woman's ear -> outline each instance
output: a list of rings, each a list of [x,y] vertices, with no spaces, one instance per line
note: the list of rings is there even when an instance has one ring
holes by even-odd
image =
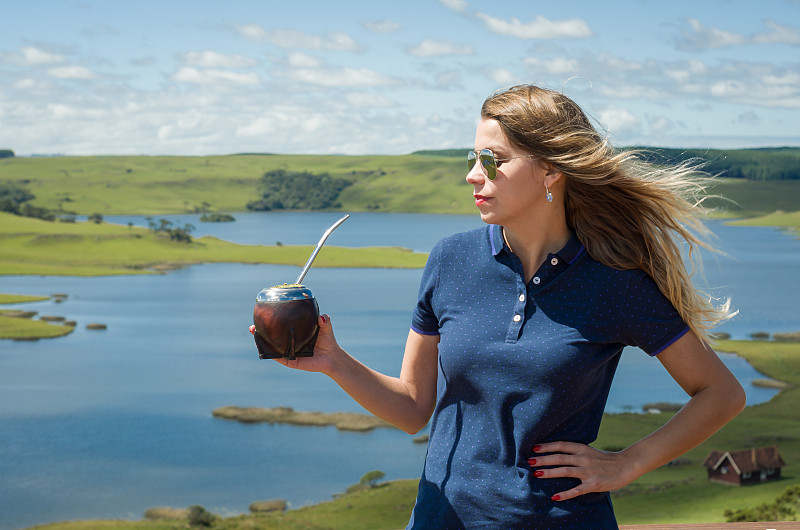
[[[545,172],[544,175],[544,184],[549,187],[551,187],[562,179],[563,174],[557,167],[550,163],[545,161],[540,161]]]

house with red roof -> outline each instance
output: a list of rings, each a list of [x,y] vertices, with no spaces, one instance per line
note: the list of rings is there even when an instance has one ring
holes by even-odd
[[[708,472],[708,479],[713,481],[736,485],[743,485],[756,484],[767,481],[778,480],[781,475],[781,468],[786,465],[779,453],[777,445],[732,452],[726,452],[712,451],[703,463]]]

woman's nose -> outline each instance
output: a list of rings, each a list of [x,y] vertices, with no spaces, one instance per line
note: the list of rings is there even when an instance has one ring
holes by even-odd
[[[480,162],[478,162],[469,170],[466,176],[466,181],[470,184],[474,185],[483,183],[483,182],[486,177],[482,166]]]

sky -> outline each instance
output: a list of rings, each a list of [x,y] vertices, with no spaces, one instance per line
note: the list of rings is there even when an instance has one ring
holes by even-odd
[[[421,150],[472,147],[481,104],[493,92],[523,82],[558,90],[577,101],[615,145],[699,148],[731,148],[800,145],[800,0],[568,0],[543,2],[531,0],[276,1],[272,0],[10,0],[3,5],[3,28],[0,32],[0,148],[11,149],[19,156],[38,154],[93,155],[209,155],[254,152],[313,154],[403,154]]]

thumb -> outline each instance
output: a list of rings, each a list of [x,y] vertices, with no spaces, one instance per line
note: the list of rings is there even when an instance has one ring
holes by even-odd
[[[320,329],[320,333],[324,332],[327,333],[332,333],[332,326],[331,321],[329,315],[325,314],[321,314],[318,319],[318,325]]]

